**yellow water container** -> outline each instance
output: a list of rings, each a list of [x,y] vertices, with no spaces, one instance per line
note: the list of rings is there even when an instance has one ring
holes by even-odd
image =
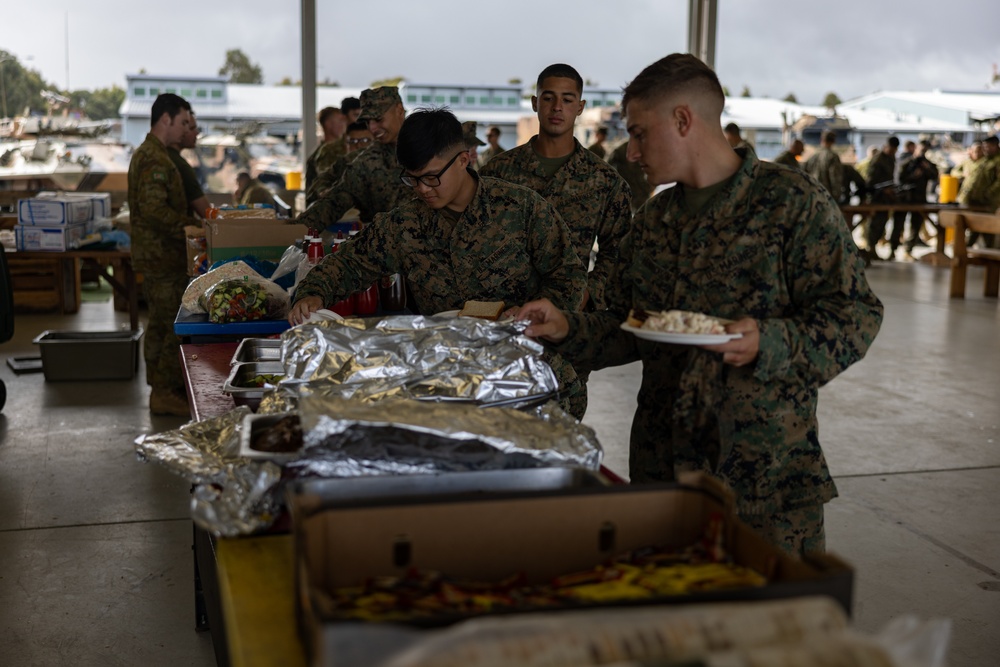
[[[286,190],[293,191],[297,191],[302,189],[302,172],[298,171],[291,171],[286,174]]]
[[[939,203],[944,204],[955,203],[958,192],[958,178],[950,175],[941,175],[939,181]]]

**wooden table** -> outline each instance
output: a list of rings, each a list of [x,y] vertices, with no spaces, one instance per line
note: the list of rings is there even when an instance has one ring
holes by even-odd
[[[7,258],[57,260],[61,261],[64,267],[64,275],[76,276],[74,289],[79,292],[79,262],[92,266],[111,286],[114,290],[126,300],[129,311],[131,331],[138,330],[138,289],[136,275],[132,265],[132,258],[129,250],[90,250],[82,249],[62,252],[20,251],[9,253]],[[112,275],[107,265],[121,269],[121,274]],[[74,302],[79,303],[78,292]]]

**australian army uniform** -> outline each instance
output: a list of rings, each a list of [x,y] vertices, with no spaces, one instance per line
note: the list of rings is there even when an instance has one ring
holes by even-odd
[[[651,199],[636,215],[632,231],[622,244],[620,261],[608,284],[609,311],[593,314],[569,314],[570,336],[555,348],[582,371],[643,360],[643,373],[630,440],[630,475],[632,482],[669,481],[681,470],[705,470],[725,482],[735,493],[739,516],[773,542],[790,551],[823,550],[822,505],[837,495],[819,444],[816,415],[818,388],[863,356],[880,327],[883,307],[867,285],[858,252],[834,200],[805,174],[758,161],[750,151],[741,150],[742,167],[706,204],[689,211],[683,186],[677,186]],[[645,341],[619,329],[630,308],[689,310],[728,319],[753,318],[759,323],[759,354],[753,363],[740,367],[722,364],[722,355],[696,347]]]
[[[198,221],[187,214],[188,204],[181,176],[162,142],[152,134],[148,134],[145,140],[131,158],[128,177],[128,195],[132,232],[131,250],[134,268],[143,274],[143,284],[149,309],[149,317],[144,339],[144,357],[147,369],[147,381],[152,387],[183,395],[184,389],[179,356],[179,338],[173,333],[173,325],[188,281],[184,225],[198,225]]]
[[[587,276],[588,299],[587,310],[600,310],[607,306],[605,294],[609,274],[618,256],[618,247],[630,227],[632,215],[630,190],[628,185],[610,165],[574,140],[574,150],[567,161],[553,173],[546,170],[533,147],[533,141],[507,151],[490,160],[482,169],[483,175],[496,177],[531,188],[550,202],[568,227],[575,251],[585,269],[589,266],[595,238],[599,249],[593,269]],[[586,391],[576,399],[580,406],[574,406],[574,412],[584,413],[586,409]]]
[[[586,272],[576,256],[565,225],[549,203],[530,190],[497,179],[478,177],[477,192],[463,213],[432,209],[417,199],[408,200],[391,212],[382,214],[310,272],[296,290],[295,299],[316,295],[329,305],[365,288],[382,275],[398,273],[406,277],[419,310],[425,314],[461,309],[466,300],[504,301],[509,308],[543,296],[566,310],[577,310],[582,305]],[[556,355],[546,357],[569,398],[581,390],[574,368]]]

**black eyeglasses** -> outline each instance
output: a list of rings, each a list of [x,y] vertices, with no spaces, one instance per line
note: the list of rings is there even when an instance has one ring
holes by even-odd
[[[462,154],[467,152],[463,150],[455,155],[440,171],[434,174],[426,174],[419,176],[413,176],[405,173],[405,170],[401,171],[400,178],[403,184],[412,187],[416,187],[418,182],[423,184],[428,187],[438,187],[441,183],[441,177]]]
[[[347,138],[347,143],[352,144],[365,144],[369,143],[373,140],[368,137],[362,137],[358,138]]]

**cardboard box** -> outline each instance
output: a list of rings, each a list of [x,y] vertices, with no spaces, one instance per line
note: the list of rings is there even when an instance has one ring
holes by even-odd
[[[15,228],[17,251],[51,251],[55,252],[71,250],[80,246],[81,242],[89,232],[89,222],[82,222],[64,225],[46,226],[17,224]]]
[[[110,193],[94,192],[65,192],[45,191],[37,194],[36,198],[41,199],[72,200],[85,201],[89,202],[92,208],[92,219],[112,218],[112,210],[111,197]]]
[[[307,226],[300,224],[291,224],[272,219],[251,219],[246,219],[205,221],[205,229],[210,263],[244,255],[252,255],[260,259],[278,261],[289,246],[304,238],[308,231]]]
[[[93,206],[89,200],[70,197],[53,197],[47,198],[20,199],[18,203],[18,223],[22,225],[43,225],[47,226],[68,225],[76,223],[84,223],[93,219]]]
[[[437,571],[463,580],[493,582],[522,571],[530,583],[544,583],[557,576],[589,569],[616,555],[644,546],[684,547],[700,539],[711,516],[721,513],[725,518],[725,546],[736,562],[766,575],[769,583],[765,587],[715,591],[610,604],[621,606],[771,599],[821,595],[832,597],[850,614],[854,571],[833,555],[816,554],[803,561],[788,556],[769,544],[736,519],[730,498],[716,481],[702,474],[686,476],[683,484],[621,486],[547,493],[412,498],[317,509],[307,496],[287,498],[293,524],[298,620],[307,651],[314,657],[322,653],[324,626],[338,623],[323,611],[330,608],[328,590],[361,584],[367,577],[404,575],[409,568]],[[432,621],[422,619],[413,625],[444,625],[462,618],[442,617]]]

